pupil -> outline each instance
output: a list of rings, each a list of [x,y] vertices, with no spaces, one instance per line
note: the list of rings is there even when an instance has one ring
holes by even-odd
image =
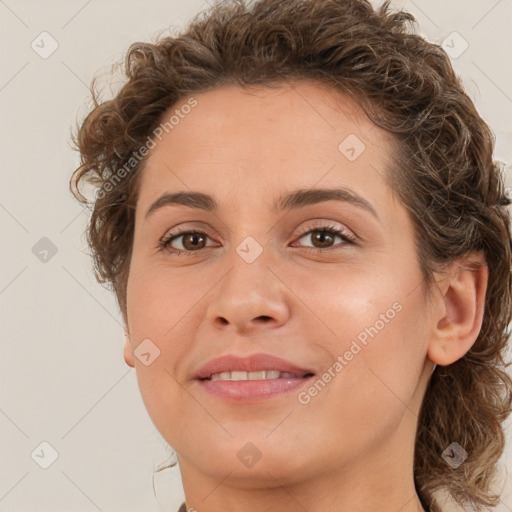
[[[184,246],[187,247],[187,241],[191,241],[192,239],[191,245],[192,246],[188,248],[197,248],[198,244],[197,243],[197,239],[204,238],[201,234],[196,234],[190,234],[186,237],[185,238],[184,242]]]
[[[316,239],[318,241],[322,244],[322,247],[330,245],[329,244],[331,238],[332,240],[332,234],[329,233],[324,231],[320,231],[322,232],[317,232]],[[325,243],[326,238],[327,239],[327,243]]]

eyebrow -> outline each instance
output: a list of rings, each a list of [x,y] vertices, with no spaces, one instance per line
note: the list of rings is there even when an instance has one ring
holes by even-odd
[[[271,211],[276,214],[284,210],[291,210],[331,200],[348,203],[370,212],[376,219],[380,219],[374,207],[364,198],[358,195],[350,189],[346,188],[327,189],[325,188],[320,189],[301,189],[282,195],[275,201],[271,207]],[[154,202],[150,206],[145,215],[146,218],[163,207],[169,205],[181,205],[206,211],[213,212],[218,210],[218,204],[212,196],[201,192],[193,191],[182,191],[174,193],[164,193]]]

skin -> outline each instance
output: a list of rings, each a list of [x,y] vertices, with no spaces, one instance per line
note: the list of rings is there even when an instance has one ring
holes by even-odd
[[[423,512],[413,481],[413,452],[419,409],[435,363],[443,365],[456,361],[470,349],[480,331],[487,280],[487,267],[473,273],[459,268],[458,261],[441,275],[430,301],[423,292],[424,284],[415,250],[413,225],[404,206],[395,197],[383,177],[391,165],[394,145],[387,133],[373,125],[351,99],[312,82],[304,81],[271,89],[259,87],[247,91],[232,85],[194,96],[198,103],[151,151],[142,174],[127,292],[125,362],[136,369],[141,394],[153,423],[177,453],[188,507],[200,512],[239,511]],[[263,352],[282,357],[322,375],[349,349],[353,340],[397,303],[402,307],[308,404],[300,403],[296,391],[251,404],[230,404],[204,392],[192,376],[207,360],[229,353],[243,356]],[[289,211],[273,212],[270,204],[283,193],[298,189],[342,187],[348,187],[372,204],[379,218],[353,204],[331,200]],[[145,218],[147,209],[162,193],[193,190],[208,193],[220,204],[215,213],[180,205],[167,205]],[[183,237],[174,240],[173,248],[190,251],[186,257],[155,249],[159,241],[173,228],[198,229],[208,236],[198,250]],[[311,230],[327,225],[343,228],[356,237],[352,245],[335,236],[327,246],[319,244]],[[365,150],[352,162],[337,147],[351,133],[365,143]],[[159,356],[147,367],[132,352],[146,338],[161,350]],[[256,260],[249,264],[235,250],[250,235],[264,250]],[[255,445],[262,458],[249,468],[236,456],[248,441]],[[480,254],[469,254],[467,261],[483,262]]]

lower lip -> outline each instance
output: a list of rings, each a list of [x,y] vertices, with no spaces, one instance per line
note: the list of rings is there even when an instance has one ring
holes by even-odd
[[[285,378],[238,381],[208,380],[198,380],[199,384],[203,390],[210,394],[227,401],[239,403],[245,403],[263,400],[297,390],[309,383],[312,377],[305,377],[303,378]]]

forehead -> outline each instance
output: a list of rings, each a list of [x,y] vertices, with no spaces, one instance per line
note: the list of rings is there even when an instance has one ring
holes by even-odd
[[[217,89],[187,97],[171,107],[162,117],[162,124],[173,117],[172,128],[164,132],[150,153],[142,172],[140,188],[140,199],[147,202],[166,189],[201,189],[220,198],[230,190],[235,199],[234,189],[255,196],[283,191],[287,188],[310,188],[318,184],[325,186],[341,184],[373,196],[377,202],[381,201],[379,187],[385,186],[383,179],[389,166],[394,142],[385,131],[375,126],[351,98],[316,82],[301,81],[294,83],[282,83],[271,88],[260,86],[246,89],[233,85],[222,86]]]

